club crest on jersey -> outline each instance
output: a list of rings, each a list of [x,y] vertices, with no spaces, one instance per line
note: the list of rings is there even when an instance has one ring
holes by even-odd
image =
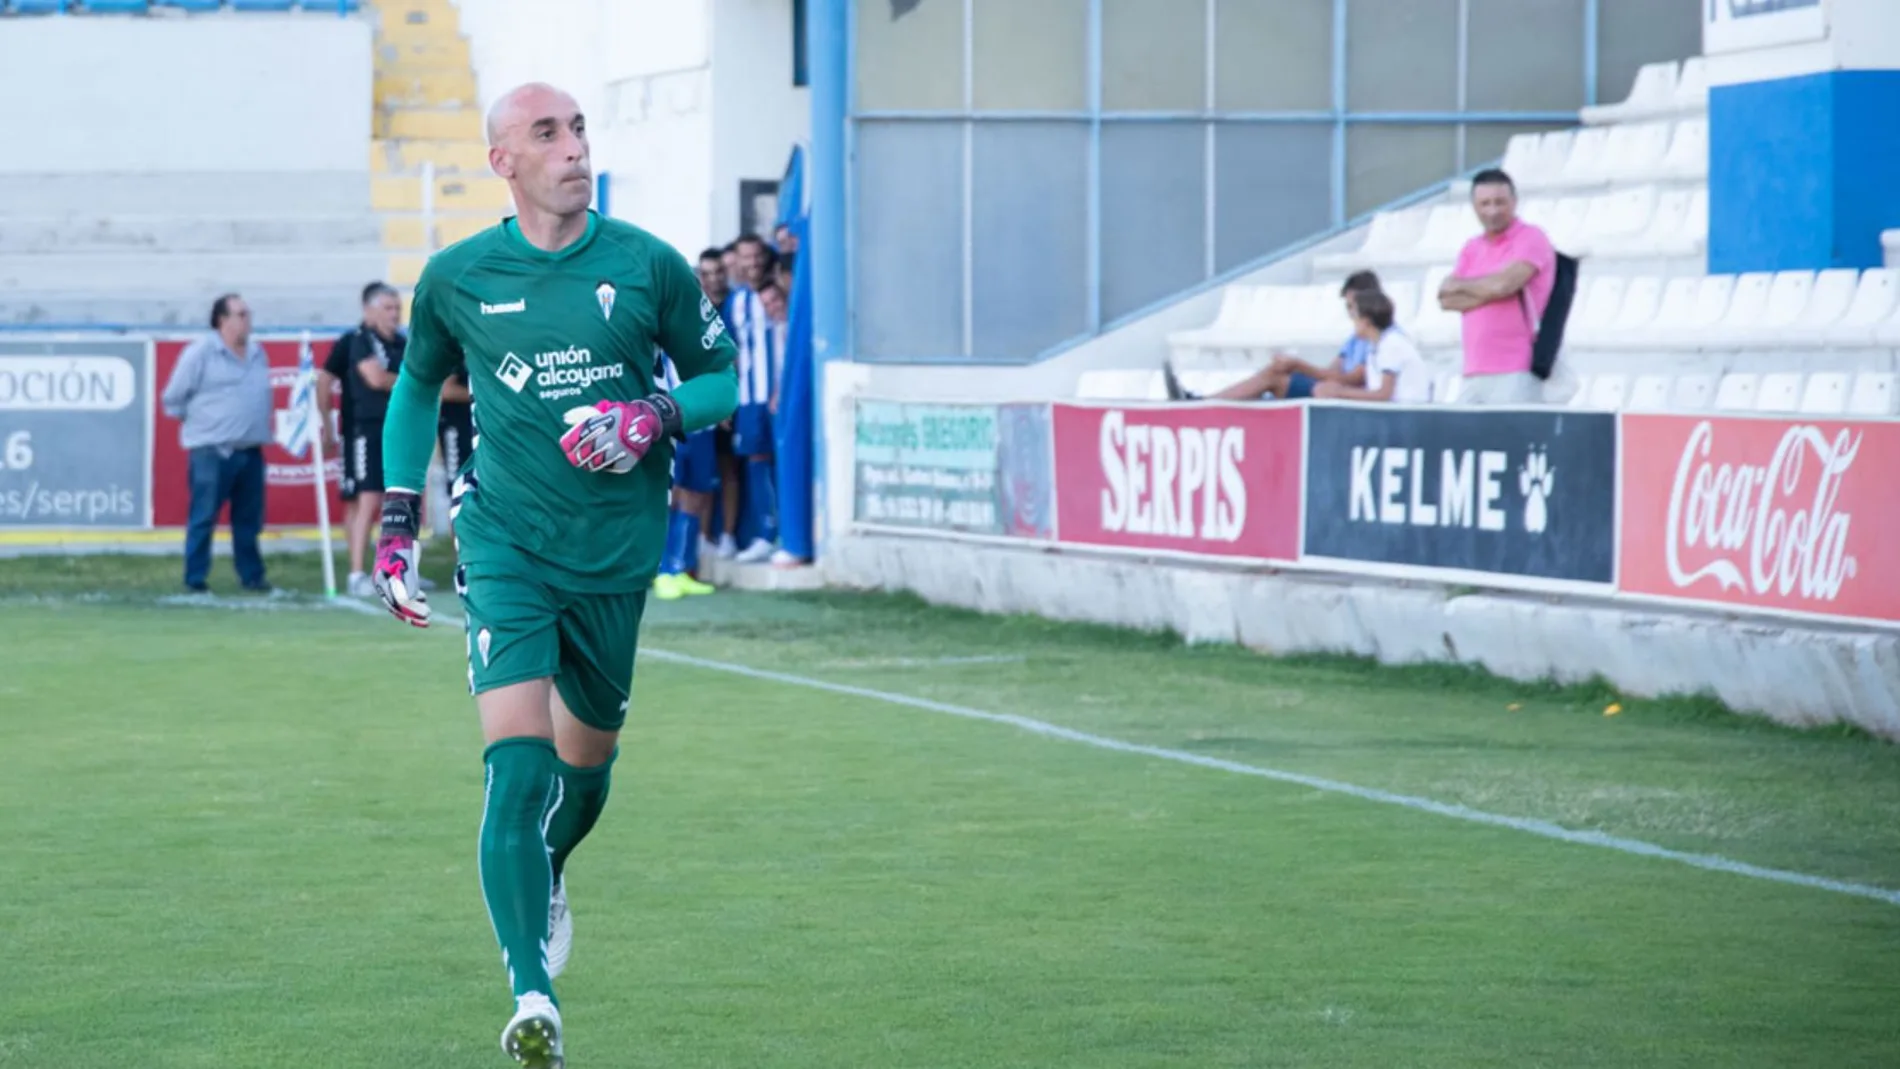
[[[610,282],[603,281],[596,288],[597,301],[604,319],[610,319],[615,300],[616,290]]]

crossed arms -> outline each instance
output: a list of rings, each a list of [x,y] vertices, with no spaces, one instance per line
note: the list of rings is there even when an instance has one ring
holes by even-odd
[[[1444,310],[1463,313],[1495,301],[1515,297],[1533,278],[1538,268],[1526,261],[1517,261],[1494,273],[1474,278],[1449,277],[1443,283],[1438,294],[1439,303]]]

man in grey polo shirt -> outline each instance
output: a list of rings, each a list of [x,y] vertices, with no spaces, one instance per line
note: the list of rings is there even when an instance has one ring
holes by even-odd
[[[238,294],[226,294],[215,301],[210,321],[213,332],[184,349],[161,396],[163,409],[181,422],[181,445],[189,454],[190,506],[184,568],[185,587],[203,593],[212,559],[212,537],[221,510],[229,502],[234,564],[242,586],[249,591],[269,591],[257,539],[264,522],[266,476],[262,447],[271,440],[273,398],[267,357],[261,345],[252,339],[250,309]]]

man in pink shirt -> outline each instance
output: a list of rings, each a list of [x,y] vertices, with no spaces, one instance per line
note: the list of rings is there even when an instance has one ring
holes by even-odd
[[[1554,284],[1556,252],[1544,230],[1517,219],[1515,185],[1504,171],[1490,168],[1473,178],[1472,199],[1485,233],[1470,240],[1461,251],[1453,274],[1444,282],[1437,296],[1443,309],[1462,313],[1464,380],[1459,402],[1481,405],[1537,404],[1543,401],[1543,382],[1530,372],[1535,334]]]

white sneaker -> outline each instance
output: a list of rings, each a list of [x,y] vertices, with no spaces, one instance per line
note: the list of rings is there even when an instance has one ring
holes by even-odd
[[[805,566],[806,561],[787,550],[780,548],[771,555],[770,562],[775,568],[789,568]]]
[[[734,536],[728,533],[724,533],[720,537],[715,550],[715,555],[721,559],[733,559],[737,554],[737,545]]]
[[[550,902],[549,923],[549,936],[546,959],[550,978],[557,978],[563,973],[571,951],[573,936],[573,924],[567,901],[564,879],[555,884]]]
[[[715,541],[702,536],[699,541],[699,556],[707,559],[719,556],[719,544]]]
[[[547,995],[531,992],[520,997],[517,1002],[517,1011],[502,1033],[500,1041],[503,1051],[526,1069],[564,1069],[564,1060],[562,1050],[561,1022],[558,1010]]]
[[[348,596],[362,598],[376,597],[376,593],[372,581],[365,573],[356,572],[349,574],[346,584]]]
[[[739,563],[761,563],[770,559],[776,548],[772,542],[760,538],[754,540],[745,550],[737,554],[735,559]]]

